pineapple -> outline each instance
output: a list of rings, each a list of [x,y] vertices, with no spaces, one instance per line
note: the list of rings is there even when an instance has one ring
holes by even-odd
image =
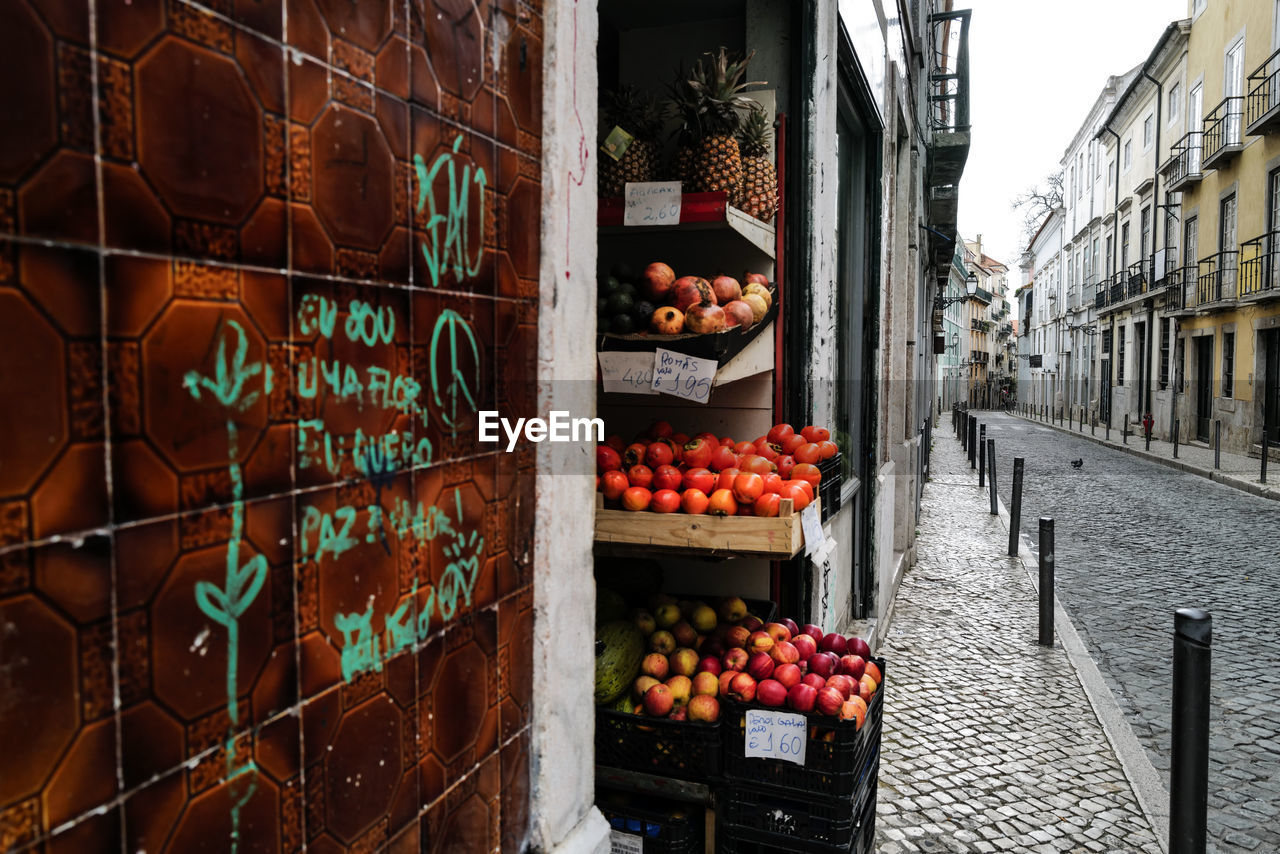
[[[741,122],[739,110],[758,107],[756,102],[742,94],[745,87],[764,84],[741,82],[753,53],[731,61],[726,50],[722,47],[707,67],[699,60],[687,85],[695,99],[698,142],[693,154],[691,181],[694,190],[703,192],[734,191],[742,178],[742,159],[735,136]]]
[[[739,136],[739,144],[742,157],[742,179],[731,194],[729,203],[754,217],[766,222],[773,217],[777,204],[777,170],[772,158],[770,142],[771,132],[764,110],[758,107],[751,111],[741,129]]]
[[[668,177],[688,185],[688,189],[692,192],[692,166],[699,137],[698,130],[699,126],[698,111],[700,100],[682,67],[676,73],[675,80],[668,87],[671,96],[668,102],[669,112],[680,120],[680,126],[676,138],[676,146],[668,172]]]
[[[657,174],[659,148],[658,141],[663,126],[663,111],[654,96],[642,93],[633,86],[624,86],[616,92],[605,93],[601,113],[605,121],[605,134],[615,126],[620,127],[634,138],[620,160],[615,161],[612,157],[602,154],[599,159],[598,195],[603,198],[622,196],[627,182],[645,182],[654,180]]]

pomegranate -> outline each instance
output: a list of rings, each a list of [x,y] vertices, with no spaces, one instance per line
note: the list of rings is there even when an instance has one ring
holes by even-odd
[[[726,318],[726,328],[732,328],[740,326],[745,330],[755,325],[755,317],[750,305],[740,300],[736,299],[729,302],[723,306]]]
[[[725,305],[732,301],[741,300],[742,292],[740,283],[735,279],[726,275],[719,275],[712,280],[711,285],[717,301],[721,305]]]
[[[654,302],[665,302],[675,280],[675,274],[671,267],[661,262],[653,262],[648,265],[642,275],[642,282],[646,294]]]
[[[786,701],[788,693],[788,688],[775,679],[769,678],[758,682],[756,690],[756,697],[762,705],[774,708],[782,707]]]
[[[744,275],[743,280],[747,285],[754,283],[761,285],[767,288],[769,284],[769,281],[766,275],[760,273],[746,272]]]
[[[687,307],[685,317],[686,327],[691,333],[706,334],[722,332],[726,327],[726,317],[724,309],[714,303],[706,301]]]
[[[754,296],[760,299],[766,310],[773,305],[773,296],[767,282],[754,281],[746,284],[743,289],[744,299],[748,296]]]
[[[683,333],[685,325],[685,318],[682,310],[667,306],[656,309],[650,319],[650,329],[655,333],[667,335],[673,335]]]
[[[748,293],[743,297],[742,301],[748,305],[752,310],[755,324],[761,322],[767,313],[770,305],[757,293]]]
[[[671,297],[670,301],[676,309],[685,312],[691,307],[700,303],[716,304],[715,294],[707,280],[694,276],[685,276],[675,281],[670,292]]]

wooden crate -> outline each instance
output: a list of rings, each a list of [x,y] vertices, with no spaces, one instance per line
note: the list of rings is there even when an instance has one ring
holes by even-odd
[[[753,556],[781,559],[792,557],[804,547],[804,539],[800,517],[789,499],[782,500],[778,517],[719,517],[678,512],[665,514],[648,511],[636,512],[603,508],[603,495],[597,494],[595,525],[596,552],[604,553],[646,551],[684,554],[708,557]],[[820,499],[811,504],[821,514]]]

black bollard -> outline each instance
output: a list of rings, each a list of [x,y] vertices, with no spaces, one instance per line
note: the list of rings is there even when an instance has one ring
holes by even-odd
[[[1220,464],[1221,446],[1220,442],[1221,438],[1221,424],[1220,420],[1215,420],[1214,425],[1214,466],[1215,470],[1220,469]]]
[[[1152,430],[1151,427],[1146,426],[1144,422],[1145,442],[1145,450],[1149,452],[1150,448],[1151,434]]]
[[[1009,536],[1008,555],[1017,557],[1020,522],[1022,490],[1025,462],[1024,458],[1016,457],[1014,461],[1013,476],[1011,496]]]
[[[1206,847],[1206,833],[1212,621],[1208,613],[1199,609],[1179,609],[1175,614],[1173,662],[1169,854],[1203,854]]]
[[[1122,432],[1122,442],[1127,445],[1127,440],[1129,433],[1129,417],[1128,413],[1125,413],[1124,418],[1124,422]]]
[[[1096,414],[1090,411],[1090,417],[1091,435],[1096,435]]]
[[[1069,408],[1068,413],[1068,429],[1074,431],[1074,410]]]
[[[967,448],[971,469],[976,469],[977,421],[976,416],[970,416],[969,424]]]
[[[979,429],[978,456],[978,487],[984,486],[986,451],[987,442],[986,437],[986,425],[982,424]]]
[[[986,443],[988,467],[987,479],[989,488],[990,508],[991,515],[998,515],[998,506],[996,478],[996,469],[994,445],[994,438],[988,438]]]
[[[1053,647],[1054,585],[1054,520],[1050,517],[1040,517],[1039,522],[1039,645]]]
[[[1111,418],[1111,412],[1108,410],[1106,417],[1106,427],[1105,434],[1104,438],[1109,442],[1109,435],[1111,428],[1112,421]]]
[[[1178,459],[1180,423],[1179,419],[1175,419],[1173,426],[1173,458]]]
[[[1262,438],[1262,450],[1260,472],[1260,483],[1266,484],[1267,468],[1270,442],[1268,433],[1264,426]]]

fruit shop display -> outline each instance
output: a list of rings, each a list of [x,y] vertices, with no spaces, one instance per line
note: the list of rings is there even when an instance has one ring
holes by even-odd
[[[601,333],[665,336],[718,333],[737,328],[748,331],[763,319],[773,304],[773,294],[766,275],[745,272],[743,282],[722,273],[709,280],[697,275],[677,276],[672,267],[660,260],[648,264],[638,275],[628,264],[617,264],[598,283],[597,330]]]
[[[666,594],[654,594],[645,608],[634,609],[626,620],[607,621],[597,630],[596,703],[621,711],[649,717],[715,723],[721,715],[721,701],[821,715],[852,723],[856,731],[864,725],[870,703],[883,678],[864,639],[825,631],[813,624],[800,625],[788,618],[766,623],[762,617],[749,613],[746,601],[735,596],[721,600],[715,608],[701,600],[679,600]]]
[[[810,425],[798,431],[786,423],[775,424],[766,434],[747,442],[703,432],[691,437],[674,431],[669,422],[657,421],[628,445],[616,434],[597,447],[598,488],[607,506],[631,511],[765,517],[778,517],[782,500],[789,498],[796,513],[814,501],[823,477],[818,464],[840,452],[826,428]]]

